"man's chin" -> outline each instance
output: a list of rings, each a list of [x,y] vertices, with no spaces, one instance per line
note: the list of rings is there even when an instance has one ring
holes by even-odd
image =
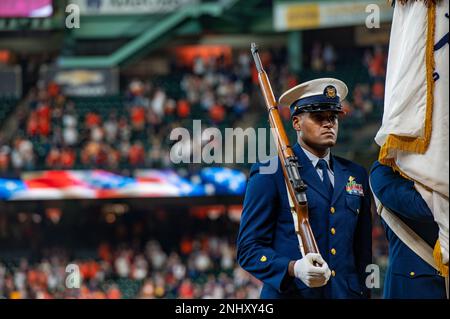
[[[322,142],[324,143],[321,143],[323,147],[328,148],[334,147],[336,145],[336,141],[334,139],[332,140],[326,140]]]

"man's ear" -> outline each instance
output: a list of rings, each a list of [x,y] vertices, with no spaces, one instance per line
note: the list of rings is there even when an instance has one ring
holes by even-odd
[[[292,124],[293,128],[297,131],[301,131],[300,121],[301,122],[300,116],[294,116],[292,120]]]

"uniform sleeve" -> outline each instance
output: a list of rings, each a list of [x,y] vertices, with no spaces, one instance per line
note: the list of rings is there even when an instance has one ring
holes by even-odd
[[[290,258],[279,254],[271,248],[274,233],[277,219],[277,212],[276,210],[278,198],[274,174],[259,174],[259,164],[254,164],[251,170],[244,201],[239,233],[237,241],[237,259],[241,267],[263,282],[273,287],[281,292],[285,284],[287,275]]]
[[[385,206],[394,212],[412,220],[423,222],[434,222],[433,216],[428,206],[419,193],[415,190],[413,182],[404,178],[393,170],[392,168],[381,164],[377,161],[372,167],[370,176],[372,189],[375,195],[381,202]]]
[[[363,168],[364,184],[363,182],[364,197],[357,224],[354,241],[354,253],[356,266],[360,279],[364,296],[368,298],[370,297],[370,289],[367,288],[365,282],[367,276],[366,269],[367,265],[372,264],[372,228],[371,199],[371,193],[368,181],[368,177],[366,172]]]

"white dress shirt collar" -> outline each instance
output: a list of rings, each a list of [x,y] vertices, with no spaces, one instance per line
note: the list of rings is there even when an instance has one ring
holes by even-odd
[[[302,149],[311,162],[314,168],[316,168],[317,164],[320,159],[324,159],[327,163],[328,169],[331,170],[330,159],[330,152],[329,150],[326,156],[324,156],[326,157],[320,158],[309,151],[302,147]]]

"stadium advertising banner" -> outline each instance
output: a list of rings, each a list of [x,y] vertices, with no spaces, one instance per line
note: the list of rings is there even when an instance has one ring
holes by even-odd
[[[357,25],[364,24],[370,11],[367,12],[366,9],[374,5],[380,9],[380,22],[388,22],[392,20],[392,9],[386,0],[365,0],[357,2],[349,1],[313,2],[299,3],[276,3],[274,7],[274,26],[275,30],[280,31],[309,29]]]
[[[39,18],[52,16],[53,11],[52,0],[2,0],[0,3],[0,17],[4,18],[21,17],[39,17]]]
[[[182,6],[190,4],[197,4],[199,0],[145,0],[141,1],[123,0],[71,0],[71,3],[79,6],[81,15],[108,15],[139,14],[146,14],[165,13],[174,11]]]
[[[118,71],[115,69],[62,69],[55,66],[43,67],[41,71],[41,77],[45,83],[54,82],[61,86],[64,93],[69,96],[76,96],[83,97],[94,96],[117,95],[119,92],[119,80]]]
[[[48,200],[71,199],[94,199],[135,198],[182,197],[224,195],[244,195],[246,180],[246,176],[242,171],[220,167],[209,167],[202,169],[199,173],[188,178],[182,177],[172,170],[139,170],[135,172],[134,177],[123,176],[102,170],[56,170],[24,173],[21,179],[6,179],[0,178],[0,200]]]

